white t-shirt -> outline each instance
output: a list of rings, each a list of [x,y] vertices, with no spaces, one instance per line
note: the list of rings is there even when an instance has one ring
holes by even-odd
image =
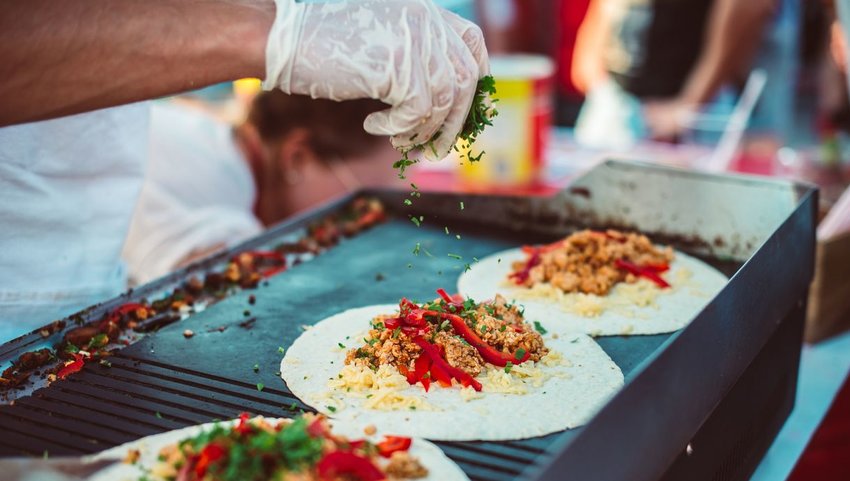
[[[141,103],[46,121],[0,128],[0,343],[118,294],[126,287],[125,273],[120,261],[120,252],[144,173],[148,128],[148,104]]]
[[[263,227],[252,211],[256,196],[256,190],[252,174],[235,143],[231,127],[196,109],[170,103],[155,102],[151,109],[151,129],[148,170],[122,254],[128,265],[131,283],[143,283],[168,273],[192,251],[207,249],[218,244],[232,245],[260,232]]]

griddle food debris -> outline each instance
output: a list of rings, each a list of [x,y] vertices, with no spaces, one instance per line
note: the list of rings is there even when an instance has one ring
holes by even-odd
[[[269,420],[262,418],[250,419],[249,415],[243,413],[234,425],[218,424],[194,437],[163,448],[159,454],[159,461],[143,479],[153,480],[208,481],[255,481],[278,480],[301,481],[375,481],[389,479],[401,481],[426,477],[429,471],[409,452],[412,442],[411,438],[390,436],[377,443],[362,439],[352,440],[333,433],[328,421],[321,415],[305,414],[292,420]]]
[[[490,364],[508,369],[512,366],[528,361],[537,362],[549,352],[540,334],[524,320],[522,309],[496,294],[495,300],[479,303],[458,295],[450,296],[444,289],[438,289],[439,299],[420,305],[402,298],[397,314],[379,316],[372,320],[372,328],[364,339],[365,344],[347,352],[345,363],[376,370],[383,365],[394,366],[412,386],[420,382],[427,392],[433,380],[443,387],[451,387],[454,382],[480,392],[482,385],[475,378]]]
[[[370,198],[357,198],[336,213],[323,218],[309,226],[306,234],[294,242],[280,244],[273,249],[241,252],[229,259],[222,269],[210,271],[203,278],[191,277],[161,299],[150,302],[143,300],[127,303],[102,315],[98,321],[86,323],[83,317],[85,312],[71,316],[76,327],[66,329],[65,321],[57,321],[43,329],[41,335],[46,338],[57,332],[65,330],[63,338],[52,347],[24,353],[0,374],[0,391],[7,400],[12,390],[23,387],[34,374],[52,382],[80,370],[84,364],[109,356],[111,352],[131,343],[146,333],[152,332],[189,316],[200,306],[208,306],[245,289],[255,289],[263,280],[285,271],[290,266],[304,261],[299,254],[317,255],[335,246],[344,238],[353,236],[385,220],[386,214],[380,201]],[[290,263],[287,256],[294,258]]]
[[[633,283],[642,277],[648,279],[661,288],[671,287],[662,276],[675,256],[672,247],[657,248],[646,235],[612,230],[602,231],[582,230],[550,245],[522,247],[527,259],[513,263],[508,279],[515,285],[531,288],[538,284],[546,283],[566,293],[578,292],[588,294],[605,295],[619,282]]]

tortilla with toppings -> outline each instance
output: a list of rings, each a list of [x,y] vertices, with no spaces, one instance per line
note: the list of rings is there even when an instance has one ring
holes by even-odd
[[[258,418],[250,419],[245,415],[234,421],[194,426],[144,438],[103,452],[94,458],[122,458],[125,462],[99,471],[91,481],[194,480],[214,481],[236,479],[247,481],[279,480],[318,481],[328,479],[419,481],[468,480],[467,476],[434,445],[424,440],[390,436],[379,438],[374,433],[365,438],[363,427],[334,421],[332,426],[323,416],[306,414],[293,420]]]
[[[528,320],[547,319],[547,328],[559,333],[580,332],[595,336],[614,335],[656,334],[675,331],[684,327],[728,281],[723,274],[703,262],[667,247],[654,246],[646,236],[609,230],[605,232],[581,231],[552,244],[544,246],[516,248],[491,255],[474,264],[458,281],[458,290],[465,295],[483,299],[492,298],[498,291],[512,300],[524,303]]]
[[[303,401],[332,418],[379,425],[391,433],[443,440],[504,440],[529,438],[576,427],[585,423],[623,384],[622,371],[590,337],[579,333],[570,336],[542,335],[546,328],[539,322],[534,326],[524,321],[521,306],[510,304],[500,297],[483,304],[439,291],[441,298],[421,305],[404,299],[397,305],[380,305],[351,309],[321,321],[301,335],[287,351],[281,363],[281,374],[290,389]]]

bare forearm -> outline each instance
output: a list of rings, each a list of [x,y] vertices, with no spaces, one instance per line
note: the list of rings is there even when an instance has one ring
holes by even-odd
[[[212,0],[87,0],[64,1],[46,0],[9,0],[0,3],[0,125],[45,119],[162,96],[238,78],[264,76],[266,38],[274,16],[274,5],[271,0],[242,1]]]
[[[761,33],[775,5],[776,0],[718,0],[712,10],[706,32],[705,47],[701,56],[688,79],[680,95],[683,101],[694,104],[704,103],[711,99],[721,85],[750,62],[762,38]]]

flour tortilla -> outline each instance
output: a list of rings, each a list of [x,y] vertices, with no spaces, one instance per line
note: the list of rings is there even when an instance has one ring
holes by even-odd
[[[341,349],[337,343],[342,343],[351,348],[362,344],[362,337],[368,331],[371,319],[380,314],[391,314],[397,311],[397,305],[377,305],[348,310],[323,320],[302,334],[287,351],[281,363],[281,374],[290,389],[304,402],[332,418],[380,426],[388,433],[439,440],[508,440],[529,438],[576,427],[586,423],[595,413],[623,384],[623,373],[593,339],[580,333],[565,337],[544,336],[545,343],[551,350],[559,352],[566,361],[560,365],[539,367],[552,376],[539,387],[529,387],[527,394],[507,394],[491,392],[482,391],[477,398],[467,401],[462,398],[459,386],[444,389],[435,383],[427,394],[421,385],[408,386],[402,391],[405,395],[420,396],[437,410],[377,410],[364,407],[366,399],[328,387],[328,380],[337,377],[344,364],[346,349]],[[338,399],[345,405],[332,411],[327,407]]]
[[[137,464],[132,465],[121,463],[113,465],[96,473],[88,481],[138,481],[145,472],[157,463],[158,454],[162,448],[194,436],[205,430],[210,430],[215,423],[208,423],[150,436],[115,447],[93,456],[93,460],[114,458],[123,459],[130,450],[139,450],[141,455]],[[464,472],[435,445],[422,439],[414,439],[410,449],[410,454],[418,458],[423,466],[428,470],[429,475],[416,481],[469,481]],[[373,436],[364,436],[362,428],[366,425],[340,421],[332,421],[332,431],[337,434],[341,434],[353,439],[368,438],[378,442],[382,436],[380,432]],[[224,424],[232,424],[237,420],[231,420]]]
[[[677,251],[668,271],[662,275],[671,284],[671,288],[661,289],[644,278],[633,284],[621,283],[615,286],[607,296],[597,296],[590,294],[563,294],[560,299],[533,297],[528,289],[511,284],[507,277],[514,261],[525,260],[526,256],[519,247],[489,256],[472,265],[470,270],[462,274],[458,282],[458,292],[477,301],[491,299],[498,293],[525,306],[526,320],[548,320],[546,328],[562,334],[580,332],[594,336],[619,335],[643,335],[673,332],[686,326],[709,301],[721,290],[728,280],[722,273],[701,261]],[[654,301],[647,305],[637,305],[628,293],[640,288],[654,295]],[[604,310],[597,315],[589,316],[580,313],[577,307],[591,303],[602,306]]]

